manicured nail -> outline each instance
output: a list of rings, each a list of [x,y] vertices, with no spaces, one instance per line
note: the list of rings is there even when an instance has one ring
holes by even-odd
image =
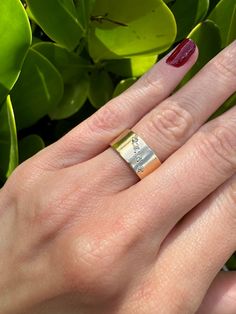
[[[196,49],[196,46],[194,42],[190,39],[185,39],[178,45],[171,55],[167,58],[166,63],[175,67],[180,67],[186,63],[193,54]]]

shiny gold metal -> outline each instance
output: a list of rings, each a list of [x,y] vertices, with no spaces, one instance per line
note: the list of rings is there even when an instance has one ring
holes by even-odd
[[[113,149],[118,152],[121,157],[125,160],[138,176],[141,180],[142,179],[149,174],[159,167],[162,164],[158,158],[151,148],[145,143],[141,137],[131,130],[127,129],[117,138],[110,144]]]

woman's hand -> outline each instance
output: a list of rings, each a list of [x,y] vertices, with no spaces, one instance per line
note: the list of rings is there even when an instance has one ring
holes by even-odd
[[[0,314],[32,313],[37,314],[75,314],[188,314],[192,313],[231,314],[236,312],[236,276],[232,273],[218,273],[236,247],[236,107],[216,119],[204,124],[209,117],[236,89],[236,41],[211,61],[186,85],[169,97],[180,81],[197,59],[197,50],[191,42],[186,41],[175,54],[175,60],[165,57],[123,94],[111,100],[96,113],[54,144],[48,147],[17,168],[0,192],[0,271],[1,275],[0,292]],[[158,169],[138,183],[137,177],[121,158],[108,146],[125,128],[131,128],[149,144],[163,163]]]

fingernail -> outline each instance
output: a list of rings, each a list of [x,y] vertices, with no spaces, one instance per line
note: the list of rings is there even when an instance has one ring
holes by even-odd
[[[190,39],[185,39],[178,45],[171,55],[167,58],[166,63],[175,67],[180,67],[186,63],[193,54],[196,49],[196,46],[194,42]]]

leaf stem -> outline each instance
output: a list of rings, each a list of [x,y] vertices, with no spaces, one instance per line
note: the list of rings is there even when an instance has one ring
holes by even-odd
[[[127,27],[129,25],[122,22],[111,19],[107,17],[108,15],[108,13],[103,14],[105,15],[90,16],[90,20],[92,21],[96,21],[100,23],[104,22],[102,21],[107,21],[112,23],[115,24],[120,25],[118,26],[123,26]]]

